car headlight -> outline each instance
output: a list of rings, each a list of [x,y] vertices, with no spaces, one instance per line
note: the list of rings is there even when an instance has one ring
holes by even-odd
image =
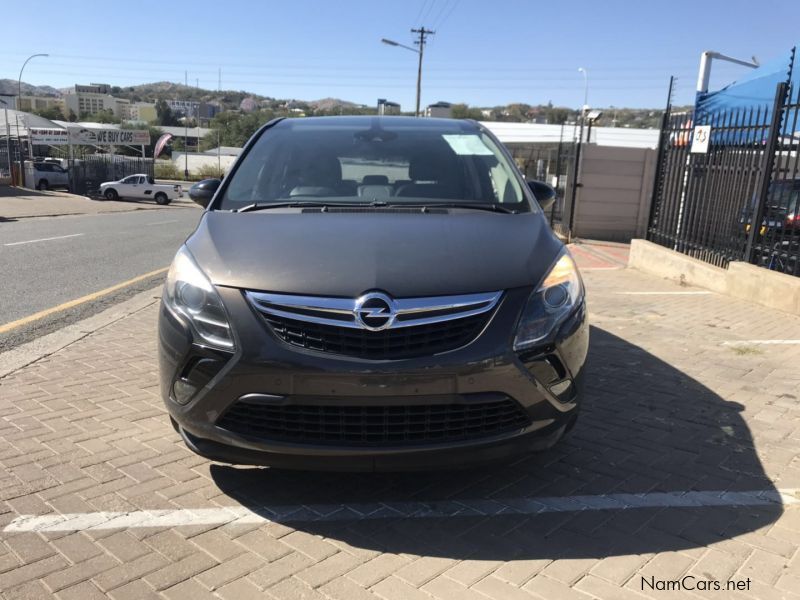
[[[564,250],[537,290],[532,293],[521,316],[513,346],[515,351],[524,350],[545,340],[583,299],[583,286],[576,266],[568,251]]]
[[[165,300],[173,310],[186,318],[197,335],[205,344],[228,350],[235,348],[230,324],[219,296],[212,284],[195,263],[185,246],[180,248],[168,272],[165,287]]]

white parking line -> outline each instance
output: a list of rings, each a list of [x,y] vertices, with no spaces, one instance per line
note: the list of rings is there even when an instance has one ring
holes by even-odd
[[[728,341],[722,342],[722,345],[727,346],[736,346],[759,345],[800,345],[800,339],[774,339],[770,340],[750,340]]]
[[[147,223],[144,225],[160,225],[165,224],[174,223],[178,222],[176,218],[172,220],[159,221],[157,222]]]
[[[4,528],[4,532],[34,532],[75,531],[218,524],[254,524],[276,522],[318,522],[371,520],[389,518],[422,519],[467,516],[519,515],[620,509],[734,507],[800,505],[800,489],[731,492],[719,491],[686,491],[552,497],[531,497],[467,500],[383,502],[340,504],[268,505],[252,508],[237,506],[220,508],[81,513],[19,516]]]
[[[73,234],[61,236],[51,237],[17,242],[9,243],[4,244],[4,246],[13,246],[32,243],[62,239],[70,238],[74,237],[83,236],[83,233],[76,233],[78,234]]]
[[[714,293],[710,291],[622,291],[613,293],[621,295],[708,295]]]

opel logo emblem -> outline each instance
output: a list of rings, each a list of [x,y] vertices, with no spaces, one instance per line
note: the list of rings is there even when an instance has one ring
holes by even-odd
[[[379,292],[372,292],[364,295],[357,299],[354,311],[355,321],[364,328],[373,331],[379,331],[389,328],[394,322],[397,315],[396,309],[393,300],[388,296]]]

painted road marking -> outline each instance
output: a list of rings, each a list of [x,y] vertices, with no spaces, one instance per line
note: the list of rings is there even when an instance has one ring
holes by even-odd
[[[159,221],[157,222],[147,223],[144,225],[160,225],[179,222],[175,219],[171,220]]]
[[[342,504],[268,505],[252,508],[237,506],[216,508],[151,510],[124,512],[103,512],[36,515],[23,515],[16,518],[4,528],[4,532],[42,532],[145,528],[150,527],[175,527],[192,525],[255,524],[277,522],[314,522],[369,520],[392,518],[418,519],[507,514],[534,515],[548,513],[625,509],[662,508],[742,507],[800,505],[800,489],[731,492],[721,491],[686,491],[552,497],[529,497],[469,500],[377,502]]]
[[[708,295],[714,293],[710,291],[624,291],[622,292],[614,292],[615,294],[622,295]]]
[[[722,342],[722,345],[729,346],[763,345],[800,345],[800,339],[773,339],[771,340],[751,340],[729,341]]]
[[[618,270],[622,270],[626,267],[579,267],[578,270],[582,272],[587,271],[597,271]]]
[[[82,233],[68,235],[44,238],[37,239],[17,242],[9,243],[4,244],[4,246],[14,246],[32,243],[63,239],[76,237],[85,235]]]
[[[53,314],[105,296],[113,292],[133,284],[166,272],[168,267],[158,269],[104,289],[41,311],[20,319],[1,325],[0,326],[0,334],[4,333],[19,327],[33,322]]]

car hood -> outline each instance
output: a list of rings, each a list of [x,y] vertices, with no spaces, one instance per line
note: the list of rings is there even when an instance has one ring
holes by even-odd
[[[342,213],[303,213],[295,211],[235,214],[213,210],[204,214],[197,229],[187,241],[187,246],[201,268],[215,285],[292,294],[356,297],[369,290],[381,290],[396,297],[430,296],[494,291],[533,285],[540,281],[557,256],[562,246],[540,213],[509,214],[451,210],[448,214]]]

